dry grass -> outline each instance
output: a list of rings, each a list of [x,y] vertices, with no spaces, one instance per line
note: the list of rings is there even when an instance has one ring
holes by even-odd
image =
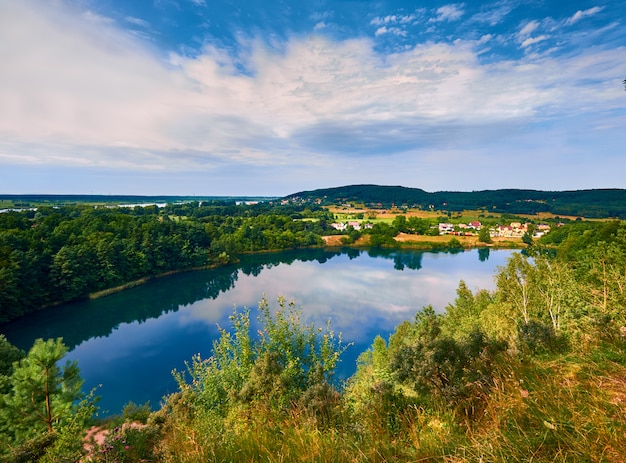
[[[432,236],[418,235],[399,233],[394,239],[404,247],[408,247],[427,248],[435,246],[441,247],[446,245],[452,238],[456,238],[465,248],[487,247],[506,248],[518,248],[522,246],[522,242],[521,238],[516,238],[496,237],[492,238],[492,243],[488,244],[480,242],[477,236],[454,236],[450,235]],[[326,246],[334,247],[335,246],[342,246],[341,240],[344,235],[330,235],[322,237]],[[367,246],[369,243],[369,235],[364,235],[354,244],[358,246]]]

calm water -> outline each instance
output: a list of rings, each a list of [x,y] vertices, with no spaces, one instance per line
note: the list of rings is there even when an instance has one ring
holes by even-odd
[[[145,285],[101,299],[70,304],[31,315],[0,328],[9,341],[27,351],[36,338],[62,337],[70,349],[67,360],[77,360],[87,390],[99,385],[101,415],[118,413],[129,400],[141,405],[149,400],[153,408],[157,408],[163,396],[178,389],[171,375],[172,369],[184,370],[184,362],[197,353],[210,357],[212,341],[218,336],[218,326],[229,327],[228,318],[236,307],[256,307],[264,294],[273,306],[280,295],[302,307],[304,321],[321,326],[329,320],[334,331],[343,333],[344,341],[354,343],[344,355],[337,377],[342,380],[353,374],[357,356],[369,347],[377,333],[386,338],[401,321],[413,319],[415,312],[430,303],[440,313],[454,298],[459,281],[463,279],[471,290],[494,288],[493,276],[497,267],[505,265],[512,251],[484,249],[453,253],[442,253],[407,251],[343,251],[311,250],[249,256],[239,264],[219,269],[186,273],[152,281]]]

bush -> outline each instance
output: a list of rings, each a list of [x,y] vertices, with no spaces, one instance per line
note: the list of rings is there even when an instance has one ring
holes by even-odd
[[[328,324],[324,329],[302,324],[300,318],[301,311],[292,302],[288,303],[280,297],[278,310],[273,313],[266,299],[262,300],[259,305],[261,327],[258,338],[253,338],[250,329],[250,313],[248,309],[237,311],[231,317],[233,332],[222,330],[220,339],[213,344],[213,356],[206,361],[197,356],[187,366],[187,372],[192,382],[187,382],[185,373],[173,372],[184,397],[197,405],[220,412],[224,417],[231,408],[244,404],[251,404],[259,401],[279,409],[285,408],[296,402],[301,395],[314,386],[332,384],[332,375],[345,347],[342,343],[341,335],[336,336]]]

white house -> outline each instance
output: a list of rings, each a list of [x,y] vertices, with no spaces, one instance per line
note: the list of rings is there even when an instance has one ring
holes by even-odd
[[[439,233],[440,235],[445,234],[454,233],[455,229],[454,225],[449,223],[439,223],[438,227]]]

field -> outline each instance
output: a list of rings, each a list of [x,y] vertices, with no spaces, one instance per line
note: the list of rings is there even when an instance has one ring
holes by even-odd
[[[379,222],[391,223],[397,215],[403,215],[408,218],[413,217],[429,219],[434,219],[446,217],[446,220],[450,220],[457,223],[460,220],[464,222],[491,220],[496,220],[505,216],[510,218],[512,214],[505,214],[494,212],[486,212],[483,210],[468,210],[461,212],[454,212],[448,217],[446,213],[442,211],[438,211],[417,209],[402,209],[398,208],[386,209],[370,209],[357,206],[353,207],[343,206],[330,206],[326,208],[334,214],[337,220],[355,220],[357,215],[363,214],[363,217],[374,223]],[[547,212],[542,212],[534,215],[528,214],[516,214],[515,217],[536,221],[560,218],[564,219],[577,220],[577,216],[560,216]]]

